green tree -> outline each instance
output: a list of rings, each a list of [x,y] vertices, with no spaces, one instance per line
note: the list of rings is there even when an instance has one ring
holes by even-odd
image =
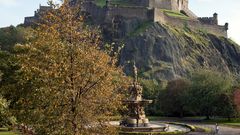
[[[9,27],[3,28],[0,29],[0,48],[3,50],[7,51],[11,51],[16,43],[22,43],[26,40],[25,37],[26,30],[27,30],[31,28],[26,29],[22,27],[18,27],[10,26]]]
[[[183,117],[184,115],[189,114],[188,105],[188,92],[190,84],[191,83],[187,80],[183,79],[178,79],[170,81],[169,81],[165,90],[160,93],[159,98],[159,104],[161,104],[161,108],[159,108],[163,111],[165,115],[170,116],[174,116]]]
[[[216,116],[220,116],[228,118],[229,122],[233,117],[237,116],[237,108],[235,104],[234,106],[234,101],[233,92],[229,93],[223,93],[220,95],[219,96],[217,99],[217,108],[215,114]]]
[[[69,8],[68,1],[64,1],[63,5],[59,8],[50,12],[43,18],[42,23],[34,33],[34,38],[27,44],[16,46],[17,55],[20,65],[21,78],[17,84],[21,86],[17,90],[19,94],[16,103],[16,113],[20,121],[32,126],[36,129],[38,134],[67,134],[74,135],[97,134],[115,134],[115,129],[108,124],[109,118],[118,110],[121,105],[122,97],[122,89],[125,85],[122,70],[116,67],[116,57],[110,57],[107,51],[101,50],[101,37],[97,29],[84,25],[83,17],[79,15],[79,7],[73,8]]]
[[[190,91],[191,108],[197,113],[201,115],[205,115],[207,119],[210,119],[210,116],[216,115],[220,113],[218,108],[220,103],[219,98],[224,94],[229,94],[233,93],[231,91],[233,83],[233,79],[229,76],[218,72],[207,70],[199,70],[201,71],[194,72],[192,75],[191,79],[192,81]],[[223,107],[227,107],[227,104],[226,106]]]
[[[147,99],[153,100],[153,103],[147,106],[146,111],[149,115],[160,115],[161,113],[159,109],[158,102],[157,98],[159,94],[159,90],[160,91],[165,88],[163,88],[163,84],[156,81],[156,80],[140,79],[140,83],[142,84],[143,88],[143,96],[146,100]]]

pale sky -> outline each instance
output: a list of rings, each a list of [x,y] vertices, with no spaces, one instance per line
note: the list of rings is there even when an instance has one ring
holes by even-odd
[[[240,0],[189,0],[189,3],[190,1],[189,7],[197,16],[202,17],[212,16],[214,14],[213,13],[217,12],[219,16],[219,23],[224,26],[225,22],[229,22],[229,37],[235,41],[239,44],[240,44]],[[39,7],[39,4],[46,5],[47,1],[48,0],[0,0],[0,27],[5,27],[11,25],[16,25],[24,22],[24,17],[33,15],[35,10]]]

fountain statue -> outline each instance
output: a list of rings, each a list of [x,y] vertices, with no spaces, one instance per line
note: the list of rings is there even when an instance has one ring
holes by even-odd
[[[126,115],[128,115],[122,121],[120,125],[122,126],[122,130],[127,131],[151,131],[155,130],[160,131],[162,131],[166,128],[163,126],[156,126],[152,127],[149,123],[149,121],[145,114],[144,107],[149,104],[152,103],[152,100],[146,100],[142,98],[143,89],[141,85],[139,84],[138,79],[138,74],[136,66],[134,62],[133,67],[134,79],[133,83],[129,86],[128,91],[129,89],[129,97],[128,99],[123,101],[126,106],[127,106],[128,110]]]

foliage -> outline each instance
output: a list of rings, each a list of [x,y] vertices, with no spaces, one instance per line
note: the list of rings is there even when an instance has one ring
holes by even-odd
[[[232,92],[231,93],[233,81],[232,83],[233,79],[229,76],[224,75],[218,72],[211,71],[207,70],[201,70],[193,73],[191,79],[192,81],[190,91],[189,90],[191,104],[190,105],[192,110],[193,110],[198,114],[207,116],[207,119],[214,115],[221,115],[221,111],[218,110],[222,110],[224,108],[227,114],[231,114],[233,110],[228,108],[228,107],[232,108],[232,104],[230,103],[225,103],[228,102],[226,101],[231,102],[231,101],[228,96],[230,96]],[[225,100],[221,100],[224,95]]]
[[[165,90],[160,93],[158,98],[159,100],[159,104],[161,104],[161,109],[166,115],[171,116],[175,116],[182,117],[187,113],[189,112],[188,108],[188,90],[190,86],[190,82],[188,80],[182,79],[177,79],[175,80],[169,81]]]
[[[74,8],[70,8],[66,1],[59,9],[50,12],[43,18],[42,22],[33,34],[34,38],[24,45],[18,44],[15,48],[21,69],[17,72],[21,74],[16,85],[15,94],[10,98],[15,99],[13,109],[14,109],[19,121],[25,123],[34,127],[38,134],[71,134],[75,135],[90,134],[115,134],[115,129],[108,124],[109,118],[118,110],[121,105],[122,95],[122,90],[125,85],[124,80],[125,78],[120,69],[116,67],[116,56],[110,57],[107,51],[100,50],[102,44],[100,35],[98,29],[83,25],[83,17],[78,15],[79,7]],[[5,94],[11,94],[6,89]]]
[[[0,75],[1,73],[0,82],[0,94],[1,94],[8,100],[15,100],[12,97],[12,95],[18,94],[17,93],[13,93],[14,90],[17,89],[17,85],[16,87],[18,76],[18,71],[19,67],[16,59],[13,54],[6,51],[0,51]]]
[[[2,50],[6,50],[8,51],[12,50],[12,49],[16,43],[22,43],[27,39],[23,38],[25,37],[26,30],[28,30],[22,27],[18,27],[10,26],[11,27],[1,28],[0,31],[0,47]]]
[[[206,70],[198,70],[193,72],[191,76],[191,80],[182,79],[178,79],[174,80],[168,82],[167,86],[164,90],[158,91],[157,101],[154,106],[156,106],[155,111],[162,112],[164,116],[175,116],[179,117],[192,116],[201,116],[205,115],[208,119],[212,116],[220,116],[228,118],[229,120],[237,115],[238,100],[238,91],[233,89],[233,78],[224,74],[218,72]]]
[[[235,104],[238,111],[239,113],[240,111],[240,90],[238,87],[236,90],[235,88],[234,94],[234,98],[233,96],[234,100],[234,104]]]
[[[11,114],[8,107],[9,107],[9,104],[6,99],[2,98],[2,96],[0,96],[0,127],[6,127],[11,126],[16,123],[16,121],[15,117],[11,116]]]
[[[159,115],[161,113],[159,109],[157,108],[159,108],[157,102],[157,98],[159,91],[160,91],[165,88],[163,88],[163,84],[160,83],[155,80],[140,79],[140,83],[142,84],[144,90],[143,91],[143,95],[144,99],[148,99],[153,100],[153,103],[147,106],[146,108],[146,112],[150,115]]]
[[[230,122],[231,118],[237,116],[237,109],[234,103],[233,93],[232,92],[230,93],[221,93],[218,97],[216,101],[217,101],[217,106],[216,104],[217,108],[215,114],[215,115],[220,116],[227,117]]]
[[[145,32],[147,28],[153,24],[153,23],[149,21],[145,21],[147,22],[144,22],[138,26],[135,30],[129,33],[128,32],[128,36],[130,36],[130,37],[139,35],[139,34],[144,32],[144,30]]]
[[[96,0],[94,1],[97,6],[102,7],[106,6],[106,0]]]

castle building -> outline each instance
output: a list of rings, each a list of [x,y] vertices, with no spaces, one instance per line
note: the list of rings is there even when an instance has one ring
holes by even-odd
[[[183,27],[187,26],[192,29],[199,30],[204,30],[215,35],[220,36],[227,37],[228,23],[224,25],[218,25],[218,16],[215,12],[212,17],[198,17],[190,10],[188,6],[189,2],[188,0],[86,0],[82,6],[81,11],[89,15],[96,24],[114,23],[112,24],[115,28],[120,23],[122,19],[126,20],[137,19],[140,21],[144,22],[148,21],[157,22],[178,27]],[[26,17],[24,24],[30,24],[34,21],[39,20],[39,14],[48,10],[48,8],[44,8],[40,5],[40,9],[36,12],[34,17]],[[78,0],[71,0],[70,2],[71,6],[73,6],[78,3]],[[104,3],[104,5],[101,4]]]
[[[34,25],[38,22],[40,21],[41,16],[45,14],[47,12],[53,9],[52,8],[51,6],[43,6],[39,5],[39,9],[38,10],[34,12],[34,16],[26,17],[25,16],[24,22],[24,26],[29,26]]]

